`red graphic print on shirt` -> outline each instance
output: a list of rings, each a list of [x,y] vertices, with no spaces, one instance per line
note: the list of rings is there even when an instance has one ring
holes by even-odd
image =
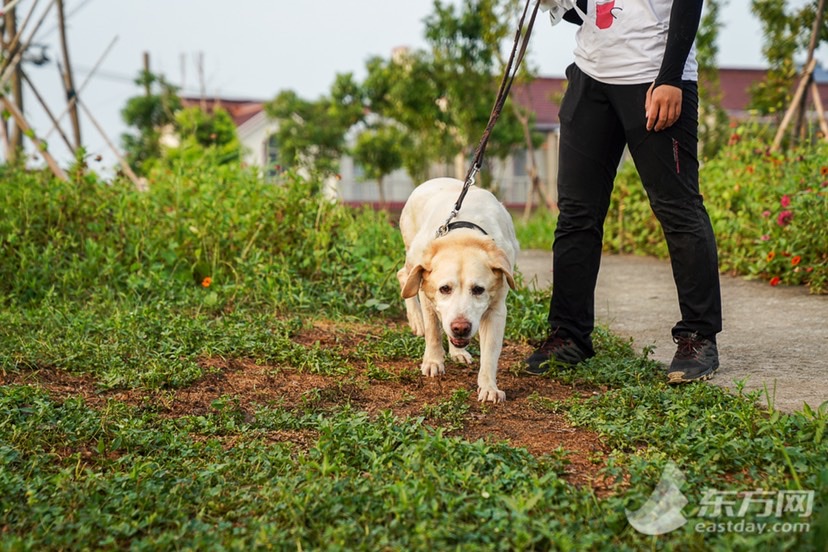
[[[599,29],[606,29],[610,28],[616,16],[613,13],[614,10],[621,10],[622,8],[615,6],[615,0],[598,0],[596,3],[596,24]]]

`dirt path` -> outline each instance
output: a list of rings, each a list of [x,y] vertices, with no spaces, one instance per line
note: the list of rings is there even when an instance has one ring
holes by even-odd
[[[721,366],[711,383],[727,388],[735,389],[734,381],[747,378],[746,390],[767,389],[776,408],[787,412],[801,409],[804,402],[813,408],[828,400],[828,296],[809,295],[806,289],[780,286],[774,288],[763,282],[751,281],[722,275],[721,279],[723,303],[724,329],[718,338]],[[596,318],[618,334],[633,337],[637,350],[649,345],[656,346],[652,358],[668,364],[675,350],[669,331],[680,315],[669,262],[652,258],[624,255],[604,255],[596,292]],[[551,252],[530,250],[520,253],[517,264],[526,281],[541,290],[551,283]]]

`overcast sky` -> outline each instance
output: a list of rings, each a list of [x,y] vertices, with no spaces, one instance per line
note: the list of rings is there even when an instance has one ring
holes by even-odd
[[[78,89],[113,40],[114,46],[79,95],[116,144],[125,128],[119,114],[127,99],[142,92],[132,81],[142,67],[142,52],[149,52],[152,72],[163,73],[169,81],[183,86],[184,93],[197,94],[200,88],[196,60],[199,54],[203,55],[204,83],[208,96],[269,99],[282,90],[291,89],[309,100],[326,94],[337,73],[353,72],[360,79],[364,74],[364,61],[374,55],[387,57],[396,46],[424,47],[423,20],[432,10],[434,0],[65,0],[70,54]],[[761,28],[749,8],[751,0],[730,0],[723,11],[719,61],[722,67],[762,67]],[[530,60],[542,76],[561,76],[572,58],[574,26],[564,23],[553,28],[541,17],[532,36]],[[62,87],[55,61],[60,59],[55,11],[50,13],[34,41],[45,45],[52,62],[38,67],[26,63],[25,68],[55,112],[62,112]],[[86,120],[83,125],[83,139],[91,153],[104,155],[103,165],[112,166],[116,161],[96,129]],[[31,93],[26,95],[26,111],[39,136],[46,134],[50,125]],[[48,140],[52,152],[63,161],[68,155],[59,138],[53,134]],[[20,0],[17,19],[21,20],[36,0]],[[39,0],[36,15],[49,5],[49,0]]]

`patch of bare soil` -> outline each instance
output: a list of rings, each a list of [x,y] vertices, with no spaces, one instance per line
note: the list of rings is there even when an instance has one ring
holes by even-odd
[[[24,384],[42,386],[57,400],[80,395],[92,407],[99,408],[112,399],[138,407],[149,408],[166,417],[207,414],[213,410],[212,402],[225,395],[237,398],[243,411],[252,417],[255,405],[276,405],[286,408],[327,408],[348,403],[371,414],[389,410],[399,417],[426,416],[426,422],[436,426],[444,424],[441,420],[428,418],[428,408],[447,402],[459,388],[468,390],[470,394],[461,422],[450,433],[472,441],[507,442],[512,446],[525,448],[534,455],[553,454],[562,449],[566,451],[567,470],[563,477],[577,485],[589,485],[600,495],[612,489],[598,474],[609,451],[595,432],[570,425],[563,414],[544,406],[574,397],[583,399],[599,391],[590,387],[565,385],[551,379],[520,375],[516,369],[529,352],[528,346],[505,343],[497,385],[507,393],[507,401],[501,404],[479,403],[476,399],[477,368],[449,363],[445,376],[429,379],[420,375],[417,360],[374,360],[372,370],[359,362],[353,362],[354,371],[345,376],[325,376],[296,371],[289,368],[259,365],[249,360],[209,358],[201,360],[206,375],[189,387],[171,390],[128,389],[124,390],[100,390],[93,377],[50,370],[12,374],[0,374],[0,384]],[[361,339],[375,339],[370,328],[342,331],[337,326],[319,324],[295,337],[297,343],[342,348],[346,353],[358,346]],[[275,442],[292,442],[302,449],[310,448],[315,440],[313,432],[284,431],[269,433],[267,437]],[[233,447],[234,439],[225,439],[225,446]]]

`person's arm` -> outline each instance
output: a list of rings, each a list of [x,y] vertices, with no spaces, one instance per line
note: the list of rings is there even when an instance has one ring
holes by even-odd
[[[669,84],[673,86],[680,86],[686,60],[697,34],[701,18],[703,0],[673,0],[668,30],[667,42],[660,70],[655,82],[656,87],[662,84]]]
[[[577,10],[573,8],[567,10],[563,17],[563,19],[570,23],[574,24],[579,26],[583,24],[583,20]],[[587,4],[586,0],[577,0],[576,3],[577,7],[582,11],[580,12],[586,13],[587,9]]]
[[[567,10],[563,16],[563,19],[568,22],[574,24],[579,25],[579,26],[583,24],[581,17],[575,9]]]
[[[557,25],[560,21],[564,20],[581,26],[582,20],[575,9],[576,0],[540,0],[542,11],[549,11],[550,21],[553,26]],[[582,10],[586,10],[586,0],[578,0],[578,5]]]
[[[671,11],[666,48],[659,73],[647,93],[645,103],[646,129],[660,131],[674,124],[681,114],[682,98],[681,82],[685,64],[697,32],[701,17],[702,7],[702,0],[674,0]]]

